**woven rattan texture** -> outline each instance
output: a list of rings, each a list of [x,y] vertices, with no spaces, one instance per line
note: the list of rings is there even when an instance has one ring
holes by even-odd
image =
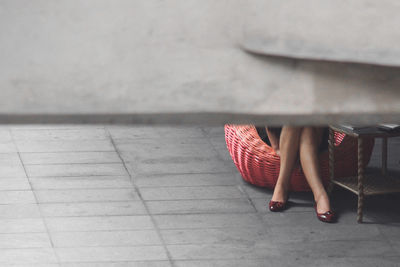
[[[274,188],[279,174],[280,164],[280,157],[274,153],[272,148],[262,141],[257,132],[255,127],[251,125],[225,125],[225,138],[229,152],[237,168],[245,181],[257,186],[266,187],[272,189]],[[357,174],[357,139],[351,137],[340,133],[335,133],[335,150],[334,154],[335,160],[335,170],[334,168],[335,177],[354,176]],[[293,170],[290,185],[290,191],[310,191],[310,188],[302,171],[299,165]],[[328,151],[324,151],[319,156],[321,176],[326,187],[329,182],[329,162]],[[374,144],[374,139],[365,139],[363,148],[364,158],[365,167],[369,162]]]
[[[364,195],[375,195],[382,194],[395,193],[400,192],[400,180],[393,176],[387,175],[389,176],[384,177],[379,173],[369,173],[363,176],[363,191]],[[358,195],[358,179],[354,175],[350,177],[343,177],[335,180],[343,186],[345,186]]]

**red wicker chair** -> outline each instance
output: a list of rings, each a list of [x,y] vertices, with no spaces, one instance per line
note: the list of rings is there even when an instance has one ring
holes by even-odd
[[[274,189],[279,173],[280,163],[280,157],[273,153],[272,148],[262,141],[256,130],[255,126],[247,125],[225,125],[225,138],[229,152],[233,160],[244,180],[254,185]],[[354,176],[357,172],[357,139],[339,133],[335,133],[335,176],[341,177]],[[300,167],[296,167],[293,171],[291,179],[290,191],[311,191]],[[329,181],[329,158],[328,151],[320,153],[320,168],[324,185],[327,186]],[[374,139],[369,139],[364,141],[364,164],[367,165],[371,156],[374,143]]]

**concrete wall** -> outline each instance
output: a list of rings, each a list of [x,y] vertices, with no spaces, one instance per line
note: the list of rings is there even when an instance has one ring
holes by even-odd
[[[0,122],[52,122],[143,123],[150,124],[173,123],[197,124],[248,123],[278,124],[282,123],[317,124],[344,122],[357,122],[398,121],[400,112],[399,74],[396,68],[312,61],[273,57],[263,57],[245,53],[240,46],[244,21],[249,19],[248,14],[256,0],[112,0],[2,0],[0,7]]]

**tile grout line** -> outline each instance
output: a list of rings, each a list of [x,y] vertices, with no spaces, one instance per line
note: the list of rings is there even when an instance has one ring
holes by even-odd
[[[69,200],[47,201],[43,201],[36,203],[30,203],[24,202],[18,203],[14,202],[8,203],[0,203],[0,206],[15,205],[36,204],[40,204],[44,205],[49,204],[67,204],[69,205],[81,203],[83,204],[98,203],[132,203],[141,202],[141,200],[129,199],[117,200],[113,200],[105,199],[107,200],[100,199],[102,200]],[[198,199],[169,199],[165,200],[149,199],[143,199],[143,201],[155,203],[164,203],[181,201],[186,202],[205,202],[230,201],[234,201],[241,200],[246,201],[248,200],[242,197],[241,198],[237,197],[238,198],[220,198]],[[76,190],[36,190],[39,191],[45,192],[52,191],[78,191]],[[15,192],[13,191],[2,191],[5,192]],[[90,191],[88,190],[78,190],[81,191]],[[242,212],[245,213],[251,213],[249,212]],[[102,191],[109,190],[106,189]],[[15,191],[18,192],[20,191]]]
[[[72,177],[87,177],[116,176],[121,177],[126,175],[117,174],[113,175],[114,174],[109,174],[89,175],[81,174],[79,175],[49,175],[45,176],[41,175],[37,176],[32,176],[33,179],[38,178],[58,177],[65,177],[63,178]],[[234,172],[195,172],[197,173],[192,172],[190,173],[169,173],[166,175],[198,175],[205,174],[205,175],[209,174],[213,175],[218,174],[234,174]],[[159,176],[163,175],[162,174],[162,173],[137,173],[140,175]],[[33,166],[31,165],[26,165],[29,166]],[[68,165],[70,164],[66,164],[64,165]],[[2,179],[4,178],[0,178],[0,180]],[[131,162],[126,162],[129,163]],[[42,164],[45,165],[47,164]],[[125,164],[120,164],[123,165]],[[52,165],[47,165],[50,166]],[[12,179],[14,178],[9,178]]]
[[[240,185],[236,184],[235,186],[244,196],[250,204],[254,209],[256,213],[258,213],[257,209],[255,205],[250,197],[250,195],[244,190],[243,189]],[[215,147],[209,139],[208,137],[207,139],[212,148],[215,152],[216,153],[218,158],[222,160],[223,160],[224,164],[225,162],[218,152]],[[201,128],[204,134],[206,134],[203,128]]]
[[[42,152],[35,152],[37,151],[29,152],[22,152],[20,153],[27,154],[82,154],[89,153],[94,154],[101,153],[112,154],[116,154],[116,152],[114,151],[97,151],[93,150],[89,151],[70,151],[64,150],[66,151]],[[73,141],[89,141],[87,140],[81,140],[77,139]],[[7,154],[7,152],[0,152],[0,156],[2,154]],[[107,139],[106,139],[102,141],[109,140]],[[62,141],[61,139],[60,141]]]
[[[232,167],[228,166],[226,161],[218,152],[214,145],[211,141],[211,136],[208,136],[203,127],[201,129],[204,135],[207,140],[207,141],[210,145],[216,154],[218,159],[219,158],[222,161],[225,166],[230,168]],[[237,170],[236,168],[231,171],[227,172],[228,173],[233,173],[237,172]],[[225,149],[226,147],[226,141],[225,143]]]
[[[396,251],[395,247],[392,243],[392,242],[382,230],[379,226],[376,226],[377,229],[380,234],[381,234],[383,241],[386,241],[389,245],[392,251],[392,252],[396,253]]]
[[[60,163],[29,163],[24,165],[29,166],[48,166],[65,165],[113,165],[120,164],[120,162],[98,162],[94,163],[86,162],[64,162]]]
[[[47,223],[44,217],[40,206],[36,195],[35,190],[34,190],[28,175],[21,157],[19,149],[16,143],[12,134],[12,131],[9,129],[12,140],[16,148],[19,159],[23,169],[26,177],[30,186],[32,192],[34,196],[36,204],[39,210],[40,215],[44,225],[53,251],[57,261],[57,263],[60,267],[61,263],[60,258],[55,248],[54,243],[51,236]]]
[[[140,192],[138,187],[136,185],[133,178],[126,165],[125,161],[122,157],[119,150],[116,145],[112,136],[107,127],[105,127],[106,133],[107,133],[114,148],[123,165],[125,170],[130,178],[132,185],[137,193],[139,197],[139,198],[143,205],[147,213],[151,220],[157,234],[161,241],[163,247],[168,258],[168,260],[171,266],[174,266],[173,260],[171,255],[167,247],[166,243],[156,222],[148,207],[146,203],[143,199]]]
[[[236,184],[235,187],[241,192],[242,192],[245,197],[249,203],[253,208],[257,217],[258,217],[261,223],[266,223],[263,218],[264,217],[263,214],[258,211],[256,206],[249,194],[248,195],[247,191],[242,188],[240,184]],[[207,135],[203,127],[201,129],[205,136],[207,136],[207,138],[208,141],[212,148],[215,152],[216,153],[218,158],[219,158],[226,164],[224,159],[222,157],[218,152],[213,144],[210,139],[210,136],[208,136]],[[265,233],[269,233],[269,227],[263,227],[263,229]]]

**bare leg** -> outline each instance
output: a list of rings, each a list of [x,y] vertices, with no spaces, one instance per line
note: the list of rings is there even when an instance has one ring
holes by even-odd
[[[309,127],[304,127],[300,139],[300,161],[306,178],[314,195],[315,202],[317,203],[317,210],[320,214],[330,210],[330,204],[328,195],[323,185],[320,174],[318,156],[318,150],[321,140],[323,132],[323,128]]]
[[[289,185],[290,179],[295,162],[298,156],[299,148],[300,136],[302,131],[302,127],[296,127],[284,126],[282,130],[279,142],[280,156],[280,172],[278,178],[277,183],[275,187],[273,196],[271,200],[274,201],[278,201],[282,202],[286,201]]]

